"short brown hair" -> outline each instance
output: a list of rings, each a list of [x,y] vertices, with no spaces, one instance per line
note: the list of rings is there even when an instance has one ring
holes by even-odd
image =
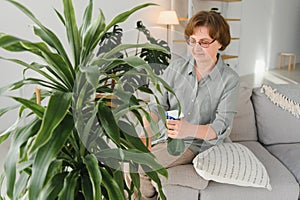
[[[194,33],[194,29],[197,27],[203,26],[207,27],[209,32],[209,36],[213,39],[217,40],[222,46],[219,50],[223,50],[229,45],[231,37],[230,34],[230,28],[228,24],[224,18],[219,13],[212,11],[201,11],[197,13],[189,20],[189,21],[185,29],[185,37],[188,37]]]

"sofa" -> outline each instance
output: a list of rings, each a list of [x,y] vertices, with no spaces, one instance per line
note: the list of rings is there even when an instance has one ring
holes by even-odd
[[[295,200],[300,199],[299,189],[300,177],[300,121],[299,117],[300,111],[290,110],[275,103],[263,92],[261,87],[251,88],[241,82],[239,93],[237,112],[233,124],[230,138],[233,143],[238,143],[247,147],[258,159],[264,166],[269,176],[271,186],[272,190],[270,191],[265,188],[253,187],[248,187],[231,184],[222,183],[211,180],[206,180],[199,175],[192,164],[176,166],[168,169],[169,176],[168,180],[163,180],[163,190],[168,200],[181,200],[185,199],[192,200],[242,200]],[[273,84],[268,86],[289,100],[300,103],[300,84],[277,85]]]

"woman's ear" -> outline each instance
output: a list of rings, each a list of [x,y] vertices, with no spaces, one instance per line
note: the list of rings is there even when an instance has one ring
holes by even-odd
[[[216,47],[219,51],[222,47],[222,44],[219,44],[221,43],[217,41],[217,46]]]
[[[220,50],[222,47],[222,43],[221,45],[218,41],[218,49]]]

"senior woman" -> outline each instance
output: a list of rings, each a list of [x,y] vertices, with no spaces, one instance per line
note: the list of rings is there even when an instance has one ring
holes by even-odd
[[[232,123],[236,110],[236,105],[239,86],[239,77],[236,72],[224,63],[218,52],[226,49],[230,42],[230,34],[229,25],[221,15],[213,11],[200,11],[193,16],[189,21],[185,29],[185,38],[190,50],[191,56],[187,58],[180,58],[173,61],[161,77],[169,84],[176,94],[176,97],[167,91],[163,91],[162,95],[158,95],[159,101],[166,111],[179,109],[179,103],[184,117],[179,120],[167,120],[167,129],[166,134],[168,138],[183,139],[185,147],[184,152],[178,156],[171,155],[167,150],[167,140],[161,139],[166,138],[163,133],[160,138],[151,138],[151,140],[160,139],[152,146],[148,145],[149,149],[156,157],[157,161],[166,168],[184,164],[192,163],[193,158],[199,153],[222,141],[229,136]],[[142,199],[157,199],[157,193],[149,178],[144,173],[140,173]],[[155,121],[159,121],[156,106],[152,106],[150,113],[152,117]],[[145,126],[150,126],[148,121],[144,119]],[[148,135],[152,133],[149,130]]]

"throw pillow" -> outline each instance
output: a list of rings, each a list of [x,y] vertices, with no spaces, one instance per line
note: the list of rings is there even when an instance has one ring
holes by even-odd
[[[241,144],[237,143],[223,143],[212,147],[205,151],[200,153],[194,158],[193,163],[195,169],[198,174],[207,180],[212,180],[217,182],[237,185],[242,186],[247,186],[267,188],[269,190],[273,189],[271,188],[269,176],[264,166],[250,150],[245,146]]]
[[[300,112],[299,108],[300,98],[300,84],[273,84],[268,86],[264,85],[260,88],[254,88],[252,96],[252,101],[255,109],[255,113],[258,136],[260,142],[266,145],[292,143],[300,142],[299,132],[300,128],[300,120],[299,116]]]
[[[248,87],[245,82],[241,82],[240,84],[239,93],[237,104],[237,112],[233,120],[232,130],[231,131],[230,136],[231,140],[235,142],[240,141],[256,141],[258,140],[257,135],[257,131],[255,121],[255,116],[253,107],[251,99],[252,92],[252,88]]]

